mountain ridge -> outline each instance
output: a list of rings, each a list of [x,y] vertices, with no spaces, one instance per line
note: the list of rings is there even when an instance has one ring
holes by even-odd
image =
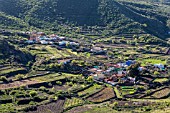
[[[12,16],[20,19],[27,23],[27,27],[33,26],[42,29],[46,28],[50,28],[50,26],[55,26],[63,24],[73,24],[76,26],[104,26],[108,28],[112,34],[135,33],[147,33],[159,37],[163,39],[168,36],[168,32],[170,31],[170,25],[168,28],[170,21],[170,17],[168,12],[170,7],[169,5],[165,5],[156,3],[146,2],[140,2],[144,0],[131,0],[130,1],[120,0],[76,0],[72,1],[68,0],[39,0],[41,1],[35,0],[5,0],[7,1],[0,0],[0,12],[2,12],[6,15]],[[164,11],[166,8],[168,11]]]

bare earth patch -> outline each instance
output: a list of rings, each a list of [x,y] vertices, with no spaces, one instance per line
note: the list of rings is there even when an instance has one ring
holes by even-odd
[[[22,86],[34,84],[39,83],[38,81],[32,80],[22,80],[20,81],[16,81],[11,83],[5,84],[0,84],[0,90],[5,89],[13,88]]]
[[[112,88],[106,88],[101,91],[93,95],[86,99],[90,100],[88,101],[97,102],[103,102],[104,101],[115,97],[115,94]]]
[[[65,100],[59,100],[56,102],[52,103],[45,105],[44,105],[37,107],[37,110],[35,111],[30,111],[27,113],[61,113],[63,111],[63,107]]]
[[[80,106],[75,108],[74,108],[66,112],[67,113],[79,113],[87,111],[93,108],[89,106]]]

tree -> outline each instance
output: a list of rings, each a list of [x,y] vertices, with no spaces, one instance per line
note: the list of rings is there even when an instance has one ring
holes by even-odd
[[[20,74],[16,75],[16,77],[18,80],[22,80],[24,77],[24,75],[23,74]]]
[[[8,80],[5,76],[1,76],[0,79],[0,81],[7,82],[8,82]]]
[[[37,95],[37,92],[35,91],[30,91],[29,94],[32,98],[33,97]]]
[[[140,62],[139,64],[138,62],[128,67],[128,76],[134,77],[138,77],[140,75],[139,72],[138,68],[140,67]]]
[[[88,82],[93,82],[93,77],[91,76],[90,75],[87,79]]]

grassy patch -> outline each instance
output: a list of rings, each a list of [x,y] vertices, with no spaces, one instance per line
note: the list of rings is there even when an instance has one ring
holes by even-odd
[[[94,107],[91,109],[87,111],[81,113],[118,113],[118,111],[111,109],[113,108],[107,107],[102,107],[104,106],[100,107]]]
[[[17,106],[15,106],[11,103],[7,104],[0,104],[0,112],[3,113],[7,113],[16,112],[15,107]]]
[[[85,89],[85,90],[78,93],[79,96],[81,96],[94,93],[94,92],[98,91],[103,87],[101,85],[95,84],[93,86],[88,88],[89,89]]]
[[[50,74],[43,76],[39,77],[35,77],[30,80],[33,80],[42,82],[45,81],[49,81],[56,80],[63,79],[67,77],[77,76],[81,76],[79,75],[72,74],[64,73],[60,76],[58,73],[52,73],[54,74]]]
[[[170,93],[170,88],[166,88],[164,89],[163,89],[159,91],[156,92],[152,95],[151,96],[155,98],[162,98],[168,96]]]
[[[121,94],[120,93],[120,92],[117,87],[114,87],[115,95],[116,93],[117,98],[123,98]]]
[[[169,79],[165,78],[158,78],[153,81],[154,82],[164,83],[169,81]]]
[[[25,70],[24,68],[10,68],[12,69],[2,70],[0,71],[0,75],[3,75],[13,72]]]
[[[148,64],[166,64],[166,61],[157,59],[140,59],[141,65],[144,66]]]
[[[68,99],[67,98],[64,105],[64,109],[65,109],[76,106],[83,104],[85,102],[81,99],[77,98],[72,97],[74,98]]]
[[[125,86],[121,87],[121,89],[122,95],[133,94],[136,92],[136,91],[137,90],[132,87],[126,87]]]

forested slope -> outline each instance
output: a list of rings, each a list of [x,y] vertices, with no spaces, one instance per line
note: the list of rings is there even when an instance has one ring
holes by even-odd
[[[90,0],[34,0],[0,0],[0,9],[1,13],[0,18],[2,18],[0,22],[1,26],[13,26],[24,27],[17,22],[22,20],[22,23],[26,24],[23,26],[25,27],[33,26],[38,28],[43,29],[65,24],[69,25],[82,26],[96,26],[107,27],[113,34],[134,33],[147,33],[163,38],[167,37],[170,30],[168,26],[169,26],[170,18],[169,16],[170,6],[162,3],[161,1],[155,0],[152,1],[148,0]],[[8,18],[12,16],[14,18]],[[168,2],[167,0],[163,2]],[[9,21],[6,23],[4,22]]]

